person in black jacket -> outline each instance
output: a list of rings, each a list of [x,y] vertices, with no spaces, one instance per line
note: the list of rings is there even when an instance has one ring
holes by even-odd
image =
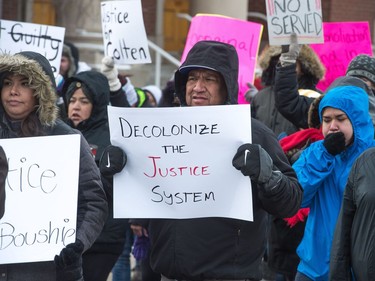
[[[330,262],[329,281],[336,281],[355,280],[360,281],[373,280],[375,272],[374,266],[375,262],[374,248],[375,240],[375,190],[373,186],[375,163],[375,148],[370,148],[361,154],[355,162],[350,172],[348,180],[345,188],[341,207],[334,234],[330,258]]]
[[[293,122],[278,110],[278,91],[283,90],[284,95],[288,95],[290,92],[295,91],[296,95],[303,94],[314,95],[315,97],[319,96],[319,90],[315,87],[319,81],[323,76],[325,71],[323,64],[313,50],[307,45],[301,45],[293,65],[283,68],[285,75],[281,78],[277,76],[279,60],[283,59],[282,46],[269,46],[264,49],[259,57],[259,64],[262,69],[262,83],[266,86],[256,94],[251,103],[252,109],[252,115],[257,119],[264,123],[275,132],[276,136],[289,135],[297,131],[301,128],[298,123]],[[287,109],[291,111],[298,109],[292,108]]]
[[[0,265],[0,276],[6,276],[7,280],[30,280],[49,281],[53,280],[76,281],[82,281],[82,253],[89,249],[101,232],[108,212],[108,207],[106,198],[100,178],[100,172],[94,161],[87,142],[78,131],[73,129],[58,118],[58,108],[56,104],[57,95],[55,81],[51,66],[48,60],[41,54],[29,51],[25,51],[12,55],[6,54],[0,55],[0,83],[1,93],[0,116],[0,138],[17,138],[75,134],[80,134],[80,148],[77,214],[76,241],[68,245],[59,253],[49,261]],[[34,204],[42,204],[40,201]]]
[[[234,167],[252,182],[252,193],[254,222],[225,218],[167,219],[154,219],[146,221],[143,226],[147,229],[151,242],[150,264],[154,271],[162,274],[162,280],[176,279],[181,280],[207,280],[211,279],[242,280],[260,280],[262,276],[260,270],[261,259],[265,250],[268,213],[281,217],[292,216],[298,211],[302,196],[302,191],[295,174],[272,131],[259,121],[252,119],[252,143],[247,143],[240,146],[234,156],[232,163]],[[176,92],[183,106],[203,106],[236,104],[238,95],[238,57],[235,48],[229,44],[213,41],[199,41],[190,50],[185,61],[175,73],[175,80]],[[142,227],[135,224],[131,225],[136,235],[141,235]]]
[[[6,196],[5,187],[5,181],[7,176],[8,170],[8,163],[5,152],[4,151],[2,147],[0,145],[0,220],[3,216],[5,211],[5,200]]]
[[[305,129],[309,127],[308,122],[308,113],[312,104],[316,97],[310,97],[299,94],[298,89],[296,67],[301,49],[296,34],[291,34],[291,43],[288,50],[284,50],[280,57],[279,62],[276,68],[275,81],[275,105],[279,113],[290,122],[299,128]],[[369,96],[369,108],[373,123],[375,126],[375,58],[365,55],[358,55],[350,62],[345,76],[352,78],[344,81],[348,85],[359,86],[365,90]],[[342,81],[343,77],[337,77],[326,90],[326,92],[338,84],[343,85]],[[315,86],[318,81],[314,80]]]
[[[110,82],[105,75],[97,71],[84,71],[73,76],[67,79],[63,89],[67,111],[68,120],[67,123],[80,131],[91,146],[95,157],[95,161],[98,165],[104,149],[109,146],[116,151],[116,147],[110,146],[110,137],[107,110],[111,97],[118,95],[127,100],[120,86],[114,93],[110,92]],[[121,253],[124,246],[126,236],[126,232],[130,227],[127,219],[113,219],[113,177],[101,174],[103,184],[107,197],[109,209],[107,220],[100,235],[91,248],[86,251],[83,255],[83,275],[85,281],[106,281],[113,266]],[[123,150],[118,149],[119,157]]]

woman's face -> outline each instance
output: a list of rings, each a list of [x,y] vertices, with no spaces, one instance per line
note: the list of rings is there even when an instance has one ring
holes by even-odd
[[[73,123],[75,127],[81,122],[88,119],[91,115],[93,105],[83,92],[82,88],[78,88],[73,94],[69,101],[68,108],[68,117]]]
[[[1,92],[1,100],[5,111],[10,118],[14,120],[23,120],[34,110],[37,105],[37,101],[34,95],[34,89],[31,88],[27,77],[15,74],[10,74],[4,78],[3,85]]]
[[[345,145],[347,146],[351,144],[353,140],[353,127],[349,119],[346,114],[342,111],[338,109],[328,107],[323,110],[322,119],[322,132],[325,138],[328,134],[333,133],[342,132],[345,137]]]

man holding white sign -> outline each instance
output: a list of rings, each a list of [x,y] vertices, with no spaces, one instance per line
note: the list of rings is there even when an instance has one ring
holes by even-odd
[[[289,164],[274,134],[266,126],[255,120],[251,120],[252,136],[253,144],[248,143],[240,146],[232,161],[232,165],[251,181],[252,189],[253,221],[217,217],[188,219],[155,219],[143,221],[134,221],[132,227],[135,233],[140,236],[147,229],[151,243],[150,264],[154,271],[162,274],[162,280],[176,279],[181,280],[207,280],[211,279],[232,280],[258,280],[262,278],[260,270],[260,262],[265,250],[268,213],[280,217],[290,217],[298,211],[302,196],[302,190],[296,178],[295,173]],[[238,57],[235,48],[231,45],[214,41],[200,41],[190,50],[185,61],[175,74],[176,92],[183,106],[200,106],[236,104],[238,92]],[[236,187],[228,187],[235,192]]]

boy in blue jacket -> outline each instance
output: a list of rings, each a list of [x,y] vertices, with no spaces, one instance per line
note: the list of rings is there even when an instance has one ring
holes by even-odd
[[[296,280],[328,280],[330,252],[334,230],[340,209],[344,190],[351,167],[358,156],[369,147],[375,146],[374,135],[374,129],[368,109],[369,105],[368,96],[363,89],[353,86],[338,86],[331,89],[324,95],[319,104],[319,115],[322,125],[322,132],[325,139],[311,144],[301,155],[293,166],[297,174],[298,179],[303,188],[304,193],[301,207],[310,207],[310,212],[307,221],[303,239],[297,250],[300,260]]]

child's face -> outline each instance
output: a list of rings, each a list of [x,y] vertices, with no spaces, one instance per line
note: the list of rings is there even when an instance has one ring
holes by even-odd
[[[345,136],[345,142],[346,146],[350,145],[353,140],[353,127],[349,119],[346,114],[342,111],[338,109],[328,107],[324,109],[322,117],[322,132],[325,138],[328,134],[333,133],[342,132]]]

